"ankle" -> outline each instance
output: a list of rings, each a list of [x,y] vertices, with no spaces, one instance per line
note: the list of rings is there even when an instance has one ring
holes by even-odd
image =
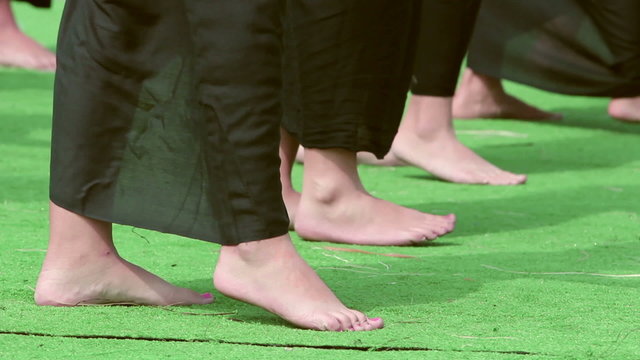
[[[305,168],[301,202],[304,203],[308,201],[324,204],[331,204],[339,200],[344,197],[354,193],[364,191],[358,175],[356,153],[342,149],[314,149],[310,148],[305,150]]]
[[[282,236],[261,240],[247,242],[236,245],[226,245],[222,246],[220,252],[219,263],[237,263],[254,265],[267,264],[271,263],[282,254],[286,252],[285,250],[289,248],[294,249],[290,239],[288,235],[282,235]]]
[[[417,138],[423,141],[428,141],[433,138],[438,138],[444,136],[448,136],[454,133],[452,121],[452,103],[453,99],[449,97],[431,96],[413,95],[406,115],[402,122],[398,132],[398,137],[412,137]]]
[[[358,183],[354,183],[351,179],[347,178],[338,179],[337,177],[329,176],[325,176],[321,177],[313,178],[311,180],[306,182],[302,194],[301,203],[312,202],[319,205],[330,206],[340,202],[353,195],[363,191],[362,185]]]
[[[500,79],[490,76],[478,73],[469,68],[468,67],[463,76],[463,78],[460,84],[460,88],[461,92],[469,95],[489,93],[492,94],[504,94],[505,92]]]
[[[71,249],[67,247],[52,247],[50,246],[47,252],[45,263],[57,268],[69,268],[71,269],[94,264],[102,264],[122,260],[116,249],[107,247],[88,249],[83,250],[76,248]]]
[[[397,147],[398,144],[402,144],[412,146],[418,141],[421,145],[434,143],[456,139],[455,131],[449,119],[447,122],[439,121],[434,121],[430,118],[431,114],[426,114],[422,120],[412,126],[401,126],[395,138],[393,147]]]

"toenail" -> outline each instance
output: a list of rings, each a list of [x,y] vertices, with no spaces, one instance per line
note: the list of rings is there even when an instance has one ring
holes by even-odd
[[[369,321],[371,321],[376,322],[381,320],[382,319],[378,317],[376,318],[370,318]]]
[[[207,292],[208,293],[201,294],[202,298],[206,299],[210,299],[214,297],[213,296],[211,293]]]

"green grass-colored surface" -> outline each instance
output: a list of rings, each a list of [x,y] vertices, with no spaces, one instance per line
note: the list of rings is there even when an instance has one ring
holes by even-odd
[[[324,249],[332,244],[303,242],[295,238],[301,253],[346,303],[386,320],[386,329],[368,333],[321,333],[292,328],[268,312],[218,295],[214,305],[184,308],[114,307],[38,308],[32,302],[33,289],[47,240],[47,187],[52,75],[0,68],[0,328],[0,358],[210,358],[323,358],[526,359],[640,359],[640,278],[598,276],[640,274],[640,127],[615,122],[606,116],[607,100],[560,96],[509,84],[508,90],[547,109],[565,113],[564,122],[543,124],[508,121],[468,121],[456,123],[462,140],[486,158],[504,168],[529,174],[527,186],[499,187],[457,185],[437,181],[418,169],[361,167],[365,184],[374,195],[424,211],[458,214],[457,230],[430,246],[391,248],[344,246],[379,253],[403,253],[416,258],[400,258]],[[216,245],[119,225],[115,232],[122,255],[175,283],[203,292],[212,290],[210,278],[217,251]],[[15,6],[25,30],[53,49],[61,5],[58,1],[53,11],[37,11],[25,6]],[[507,136],[492,134],[492,130],[508,131]],[[301,168],[296,166],[295,173],[299,180]],[[235,315],[209,315],[228,312]]]

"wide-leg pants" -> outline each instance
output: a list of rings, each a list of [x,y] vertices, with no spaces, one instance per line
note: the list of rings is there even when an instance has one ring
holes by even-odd
[[[397,5],[392,0],[215,0],[156,1],[152,0],[67,0],[58,43],[58,71],[56,75],[52,143],[50,198],[55,204],[82,215],[101,220],[167,232],[224,244],[234,244],[286,234],[289,222],[282,199],[278,170],[278,143],[284,103],[289,121],[297,121],[304,137],[311,126],[307,119],[337,119],[340,127],[349,116],[356,119],[345,139],[376,146],[375,130],[388,128],[390,119],[399,118],[409,76],[402,87],[397,79],[410,72],[411,61],[404,55],[412,48],[414,0]],[[375,125],[362,125],[361,119],[384,112]]]
[[[640,96],[640,0],[612,0],[600,1],[578,0],[512,0],[508,1],[494,0],[484,0],[470,46],[468,64],[473,69],[483,74],[507,79],[559,93],[596,96]]]
[[[366,0],[288,1],[285,29],[284,109],[283,128],[292,134],[306,148],[339,148],[355,151],[369,151],[381,159],[388,152],[401,120],[412,71],[420,12],[421,0]]]

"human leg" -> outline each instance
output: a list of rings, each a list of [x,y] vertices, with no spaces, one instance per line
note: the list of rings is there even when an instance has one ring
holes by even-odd
[[[407,164],[421,168],[442,179],[452,182],[497,185],[511,185],[523,183],[527,177],[503,171],[482,158],[461,143],[455,135],[451,110],[453,96],[461,62],[466,51],[480,3],[473,0],[448,1],[436,0],[423,1],[421,20],[422,25],[414,71],[414,80],[411,88],[413,93],[410,103],[393,143],[390,154],[382,161]]]
[[[331,2],[334,16],[327,16],[322,8],[311,2],[298,2],[293,5],[294,14],[286,28],[285,49],[290,71],[285,72],[285,90],[289,93],[283,125],[305,146],[305,163],[303,189],[294,224],[299,235],[306,239],[345,243],[383,245],[404,245],[422,242],[446,234],[454,228],[454,216],[438,216],[424,213],[375,198],[364,189],[357,171],[356,152],[366,150],[380,156],[388,151],[400,117],[410,76],[414,44],[417,2],[403,2],[401,7],[396,1],[377,1]],[[318,53],[334,55],[336,59]]]
[[[640,123],[640,68],[640,52],[637,45],[640,40],[640,26],[638,17],[640,6],[638,2],[630,0],[612,0],[614,1],[588,3],[585,7],[598,26],[617,61],[612,66],[629,85],[627,90],[620,94],[616,94],[610,102],[608,108],[608,112],[611,117],[618,120],[631,123]]]
[[[456,183],[498,185],[514,185],[523,184],[526,180],[526,176],[505,171],[488,162],[463,144],[456,137],[451,118],[451,98],[413,95],[408,109],[392,148],[392,152],[398,159],[423,169],[442,179]]]
[[[503,117],[533,119],[555,118],[552,113],[544,112],[506,94],[498,79],[506,79],[552,92],[572,95],[612,97],[608,112],[612,117],[628,121],[637,121],[638,117],[636,98],[640,92],[640,60],[638,44],[640,40],[639,2],[631,0],[593,1],[545,1],[532,2],[520,1],[506,2],[486,0],[483,4],[471,44],[468,65],[472,70],[468,71],[454,100],[454,116],[465,117]]]
[[[194,291],[172,285],[159,277],[127,261],[121,257],[113,243],[111,231],[111,224],[85,217],[69,211],[51,202],[50,207],[50,236],[48,250],[36,285],[35,300],[38,305],[69,306],[99,304],[128,304],[168,306],[173,305],[207,304],[214,301],[210,293],[200,294]]]
[[[223,244],[214,275],[214,284],[223,294],[261,307],[272,312],[299,327],[333,331],[356,330],[373,330],[383,326],[381,319],[369,319],[360,312],[346,308],[297,253],[287,233],[285,207],[281,198],[282,190],[278,165],[290,171],[291,157],[286,156],[279,164],[277,148],[280,133],[285,141],[290,139],[280,132],[281,44],[280,0],[264,0],[244,2],[224,0],[214,4],[204,1],[192,9],[191,14],[199,19],[195,34],[210,46],[199,50],[204,62],[200,64],[203,84],[198,95],[198,103],[216,109],[216,115],[206,119],[211,129],[220,130],[219,134],[209,136],[208,157],[217,161],[227,170],[225,177],[218,177],[219,167],[210,166],[209,170],[217,188],[227,188],[227,192],[217,196],[221,202],[228,202],[236,217],[236,224],[228,234],[235,234],[236,241]],[[283,152],[289,154],[288,149],[295,148],[295,142],[291,141]],[[240,180],[228,180],[229,174]]]
[[[174,289],[154,276],[120,259],[110,241],[110,224],[90,219],[99,218],[199,238],[224,244],[215,282],[222,292],[273,311],[300,326],[330,330],[369,330],[383,326],[380,320],[368,320],[359,312],[347,310],[299,257],[286,237],[287,215],[280,194],[277,151],[279,108],[279,48],[278,1],[157,2],[145,1],[114,6],[112,2],[70,0],[66,4],[60,47],[63,66],[57,76],[53,139],[51,195],[53,199],[74,211],[64,211],[52,204],[52,250],[44,265],[35,301],[42,304],[77,304],[78,297],[63,297],[81,286],[83,278],[72,277],[60,282],[60,272],[81,271],[82,259],[55,266],[63,253],[57,250],[85,238],[87,251],[111,261],[102,270],[117,273],[125,285],[132,283],[143,291],[147,283],[167,289]],[[126,293],[113,286],[87,302],[118,301],[169,305],[173,299],[157,301],[157,294]],[[286,279],[296,273],[296,283],[306,283],[305,292],[291,286]],[[240,63],[257,73],[227,71]],[[269,284],[278,284],[279,297],[269,296]],[[87,31],[85,27],[94,28],[92,21],[114,25]],[[262,37],[252,36],[246,31],[259,26]],[[215,50],[226,47],[225,57]],[[261,246],[244,246],[260,240]],[[91,61],[111,65],[107,67],[98,66]],[[312,295],[326,300],[322,305]],[[187,9],[192,18],[182,17]],[[173,36],[182,42],[169,41]]]

